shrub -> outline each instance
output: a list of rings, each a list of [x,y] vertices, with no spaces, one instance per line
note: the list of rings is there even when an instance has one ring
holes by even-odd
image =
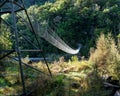
[[[71,59],[73,62],[76,61],[78,61],[78,57],[76,56],[72,56]]]
[[[90,55],[89,61],[94,63],[95,65],[96,63],[97,68],[99,71],[99,73],[107,74],[108,75],[112,75],[120,79],[119,73],[120,65],[120,56],[118,47],[118,43],[117,45],[111,34],[107,34],[106,36],[103,34],[101,34],[101,35],[98,39],[96,43],[96,47],[95,51],[92,51]]]

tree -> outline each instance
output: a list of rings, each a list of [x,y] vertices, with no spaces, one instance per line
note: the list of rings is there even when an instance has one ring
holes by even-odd
[[[83,49],[87,49],[86,50],[82,50],[82,54],[87,56],[90,48],[91,47],[95,46],[95,41],[97,37],[101,34],[101,32],[106,34],[109,32],[111,32],[114,36],[115,37],[119,34],[120,28],[119,29],[120,22],[119,24],[120,18],[120,5],[119,0],[75,0],[56,0],[53,2],[47,2],[44,4],[43,5],[39,5],[39,4],[31,6],[27,9],[33,25],[35,25],[36,21],[40,23],[46,21],[44,20],[48,21],[49,25],[61,38],[67,42],[67,44],[72,46],[75,47],[77,43],[82,43],[83,45]],[[33,35],[32,33],[31,35],[29,28],[26,28],[24,24],[23,23],[25,22],[18,22],[18,27],[20,31],[22,28],[22,33],[23,35],[27,34],[29,39],[36,43]],[[44,48],[44,46],[49,45],[49,49],[48,47],[47,50],[58,50],[56,49],[51,47],[51,45],[46,42],[42,40],[40,40],[41,44],[41,48]],[[26,48],[28,46],[29,46],[30,49],[32,47],[28,45],[26,44],[22,47]],[[24,16],[26,20],[26,17],[22,14],[23,18]],[[34,26],[34,29],[36,29],[36,26]]]

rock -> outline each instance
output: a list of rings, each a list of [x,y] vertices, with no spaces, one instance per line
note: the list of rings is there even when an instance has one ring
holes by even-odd
[[[74,83],[71,83],[71,87],[77,89],[80,87],[80,84],[76,82],[72,82]]]

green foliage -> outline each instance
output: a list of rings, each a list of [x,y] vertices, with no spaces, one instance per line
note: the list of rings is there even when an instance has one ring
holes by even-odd
[[[119,33],[120,10],[120,7],[119,0],[113,0],[115,1],[109,0],[110,1],[105,0],[101,1],[94,0],[96,1],[90,0],[56,0],[53,2],[47,2],[42,5],[40,3],[39,5],[40,1],[37,3],[35,3],[36,5],[30,6],[27,10],[31,19],[33,26],[35,30],[37,29],[36,22],[42,23],[46,20],[51,28],[69,45],[73,46],[73,48],[77,46],[76,45],[77,43],[81,43],[83,44],[83,48],[81,50],[81,54],[86,56],[87,58],[88,56],[89,48],[95,46],[95,42],[96,38],[100,35],[101,32],[107,34],[105,33],[111,32],[114,36],[114,37],[118,35]],[[30,32],[30,28],[25,26],[24,21],[20,22],[18,18],[17,26],[18,24],[18,30],[24,35],[31,41],[35,44],[36,44],[35,38],[34,35]],[[47,51],[45,52],[50,53],[61,53],[59,50],[52,46],[50,44],[43,40],[39,39],[41,47],[41,49],[46,49]],[[21,45],[23,46],[20,47],[25,49],[28,48],[32,48],[32,45],[24,42],[26,42],[22,37],[20,37]],[[25,14],[23,13],[24,14],[18,13],[26,20],[27,20]],[[25,3],[29,5],[29,3],[34,4],[31,0],[30,2]],[[25,53],[26,56],[28,54],[33,56],[34,54]],[[44,47],[47,46],[46,48]],[[23,44],[24,43],[24,45],[21,44]]]
[[[4,78],[0,78],[0,83],[1,87],[5,86],[9,84],[9,82],[7,82],[7,80],[2,79]]]
[[[10,50],[11,49],[13,44],[12,43],[11,36],[10,27],[9,27],[6,25],[1,21],[0,24],[0,50]],[[3,64],[1,59],[0,61],[0,68],[2,65],[3,69],[1,70],[4,70]],[[0,57],[3,56],[3,53],[0,53]],[[5,18],[8,16],[6,15],[2,16]]]
[[[78,61],[78,57],[76,56],[72,56],[71,59],[72,62],[77,61]]]
[[[5,68],[3,72],[2,73],[0,69],[0,96],[8,95],[10,96],[18,94],[21,94],[22,92],[21,77],[20,73],[19,64],[13,61],[11,62],[6,62],[6,63],[4,62]],[[26,67],[27,66],[21,66],[23,67],[24,77],[26,88],[29,88],[33,82],[35,82],[38,77],[40,74],[41,73],[36,72],[34,69]],[[3,68],[4,66],[0,67]]]
[[[56,77],[55,78],[52,84],[51,83],[51,87],[56,89],[57,88],[65,86],[64,85],[63,80],[65,76],[64,75],[60,75]]]
[[[1,29],[0,36],[1,40],[0,45],[0,49],[11,49],[12,45],[10,35],[11,35],[10,30],[5,24],[1,24],[1,28],[0,31]]]
[[[101,35],[100,34],[101,32],[107,34],[105,33],[111,32],[114,36],[115,37],[118,35],[120,30],[119,29],[120,23],[119,25],[120,19],[120,1],[118,0],[113,0],[115,1],[109,0],[105,0],[101,1],[95,0],[53,0],[48,2],[42,1],[36,1],[36,3],[31,1],[30,2],[26,1],[26,5],[28,5],[28,6],[32,4],[34,6],[30,6],[27,10],[31,19],[33,26],[35,30],[37,29],[36,22],[42,23],[46,20],[51,28],[69,45],[73,46],[73,48],[77,46],[76,45],[77,43],[81,43],[83,44],[83,48],[81,50],[81,54],[86,56],[87,58],[90,47],[94,47],[96,38]],[[35,44],[36,44],[35,38],[33,34],[30,31],[29,25],[26,29],[25,22],[20,22],[21,19],[18,18],[17,27],[18,25],[18,30],[31,41]],[[52,46],[50,44],[43,40],[39,39],[41,47],[41,49],[46,49],[47,51],[45,52],[50,53],[61,53],[59,50]],[[28,48],[32,48],[32,45],[28,44],[22,37],[20,37],[21,45],[23,46],[20,47],[24,49]],[[26,17],[24,13],[18,13],[27,21]],[[10,16],[8,19],[7,15],[5,18],[9,21],[10,21]],[[33,56],[35,54],[31,54],[27,53],[25,55],[29,54],[29,55]],[[45,3],[41,5],[40,2],[45,2]],[[8,46],[10,45],[6,45],[6,47]],[[1,44],[2,46],[4,45],[2,44]],[[24,45],[22,45],[23,44],[24,42]],[[46,48],[44,47],[47,46]]]

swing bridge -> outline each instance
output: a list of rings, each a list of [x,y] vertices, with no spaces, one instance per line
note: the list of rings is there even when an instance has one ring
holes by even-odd
[[[22,96],[29,95],[31,91],[28,92],[27,88],[26,88],[24,72],[23,69],[24,71],[23,65],[27,67],[27,68],[31,68],[36,71],[48,76],[52,77],[52,74],[49,67],[46,59],[43,52],[40,47],[40,42],[38,38],[42,38],[47,41],[54,46],[67,53],[72,54],[77,54],[79,51],[81,47],[81,44],[78,49],[75,50],[68,46],[53,30],[48,26],[47,21],[46,22],[45,20],[47,28],[46,26],[43,30],[43,28],[41,28],[42,24],[36,21],[37,27],[37,31],[34,27],[34,25],[28,13],[26,8],[25,1],[21,0],[0,0],[0,32],[2,32],[1,27],[1,23],[3,23],[11,29],[12,31],[11,33],[13,37],[12,36],[14,42],[13,42],[15,46],[14,47],[13,49],[0,49],[0,60],[4,60],[6,57],[13,60],[17,61],[19,63],[19,67],[22,89]],[[47,67],[49,75],[41,71],[36,68],[35,68],[30,65],[23,62],[22,63],[21,57],[22,59],[22,53],[25,52],[39,52],[43,58],[44,61]],[[18,30],[17,25],[17,18],[21,18],[21,20],[23,20],[27,23],[24,25],[29,26],[29,27],[31,34],[33,34],[34,37],[37,43],[37,45],[36,45],[25,36],[22,34],[21,33],[22,30]],[[28,43],[34,48],[32,49],[21,49],[20,46],[20,36]],[[6,20],[3,17],[2,19],[2,15],[7,14],[11,15],[11,20],[12,24],[11,24]],[[23,11],[27,18],[27,20],[26,20],[17,14]],[[16,54],[14,55],[18,58],[14,58],[12,54]]]

